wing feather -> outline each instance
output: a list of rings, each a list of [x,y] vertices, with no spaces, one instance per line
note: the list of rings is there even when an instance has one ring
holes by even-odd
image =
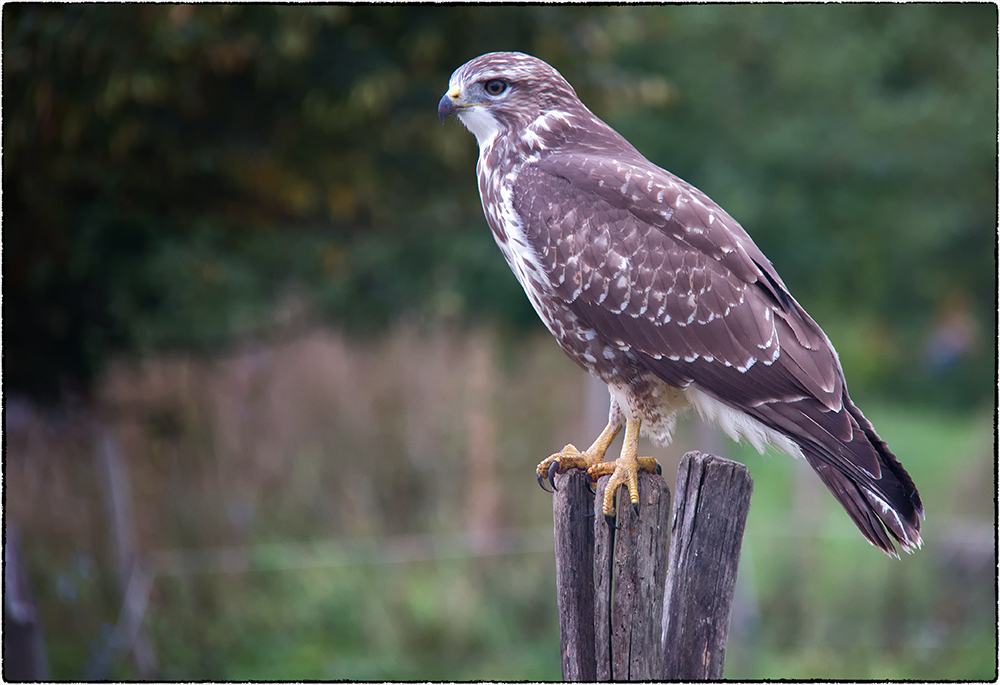
[[[605,336],[665,363],[710,357],[721,369],[706,374],[699,365],[681,373],[718,398],[740,407],[812,395],[826,406],[839,408],[842,386],[839,362],[824,334],[784,290],[776,273],[767,277],[759,264],[772,268],[739,225],[701,193],[658,167],[652,188],[671,187],[678,209],[664,208],[645,193],[646,183],[628,184],[630,196],[620,194],[625,176],[644,178],[638,168],[621,166],[615,176],[600,184],[599,173],[609,173],[608,166],[598,166],[594,174],[585,174],[586,162],[575,155],[557,155],[521,170],[514,189],[515,207],[520,196],[547,197],[560,221],[557,241],[574,234],[575,256],[548,244],[553,233],[527,228],[528,235],[543,243],[535,250],[551,259],[542,266],[554,273],[561,268],[555,261],[576,258],[585,286],[580,290],[568,280],[553,284],[556,295],[583,321]],[[748,378],[745,371],[759,363],[779,366],[778,383],[762,382],[762,377]],[[529,212],[520,212],[527,227],[537,222]],[[738,261],[715,259],[725,254],[746,255]],[[641,276],[641,265],[656,267],[651,275]],[[589,220],[585,217],[614,218],[606,221]],[[650,287],[641,290],[637,285],[649,281]],[[709,226],[704,217],[714,217]]]

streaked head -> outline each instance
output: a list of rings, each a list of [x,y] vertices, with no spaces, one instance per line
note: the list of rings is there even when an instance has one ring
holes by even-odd
[[[567,111],[576,107],[582,107],[572,87],[556,70],[542,60],[523,53],[511,52],[496,52],[485,54],[466,63],[452,74],[448,91],[440,100],[438,112],[442,121],[448,115],[455,114],[476,137],[480,147],[489,144],[499,132],[523,129],[542,114],[551,111]]]

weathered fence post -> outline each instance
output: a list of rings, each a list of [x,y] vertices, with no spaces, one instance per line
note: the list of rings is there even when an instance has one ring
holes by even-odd
[[[596,497],[589,493],[587,476],[579,470],[557,475],[554,505],[556,561],[563,678],[570,681],[593,680],[719,679],[722,675],[733,593],[752,485],[747,469],[742,464],[692,451],[685,456],[679,468],[672,526],[668,526],[670,511],[670,491],[661,477],[643,473],[639,477],[640,506],[638,516],[619,492],[617,526],[609,526],[600,510],[607,477],[598,480]]]
[[[20,530],[8,516],[5,522],[5,537],[3,553],[4,620],[2,637],[3,647],[3,678],[7,681],[45,681],[50,679],[43,629],[29,579],[20,541]]]
[[[595,636],[598,680],[651,680],[660,678],[662,663],[661,632],[662,598],[665,577],[670,515],[670,491],[661,476],[639,473],[639,512],[637,517],[622,487],[618,494],[616,526],[609,526],[601,511],[603,496],[609,476],[598,480],[594,505],[595,535],[594,571],[595,579]]]
[[[92,654],[87,667],[88,679],[106,679],[110,675],[120,652],[131,654],[137,677],[144,680],[155,679],[155,659],[152,644],[143,626],[152,577],[141,561],[136,551],[136,536],[128,471],[119,440],[107,425],[98,424],[96,440],[96,456],[110,524],[110,534],[122,600],[122,606],[114,638]]]
[[[746,521],[752,492],[752,479],[744,465],[701,452],[689,452],[682,460],[678,469],[674,515],[663,615],[663,678],[691,680],[722,679],[734,590]]]
[[[594,510],[588,486],[589,478],[585,472],[575,469],[555,477],[557,489],[553,502],[558,605],[563,679],[567,681],[596,681],[594,626]]]

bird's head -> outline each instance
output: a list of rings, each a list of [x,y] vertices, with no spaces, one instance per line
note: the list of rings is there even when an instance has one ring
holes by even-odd
[[[462,123],[476,136],[480,148],[486,146],[499,134],[523,129],[540,116],[551,111],[568,111],[582,106],[570,84],[553,68],[543,61],[526,54],[514,52],[496,52],[483,55],[466,63],[452,74],[447,92],[439,102],[438,112],[441,120],[452,114],[457,114]]]

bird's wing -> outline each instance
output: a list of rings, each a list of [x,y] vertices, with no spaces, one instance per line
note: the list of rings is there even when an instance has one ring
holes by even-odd
[[[835,353],[823,332],[791,297],[773,268],[738,223],[701,192],[651,163],[647,169],[602,158],[556,155],[522,169],[515,182],[513,200],[526,234],[562,300],[607,338],[655,360],[676,363],[670,379],[684,385],[693,382],[743,408],[763,402],[811,397],[835,413],[842,408],[843,378]],[[767,367],[766,380],[745,381],[756,366]]]
[[[902,513],[907,525],[880,515],[896,538],[912,541],[921,507],[911,481],[847,396],[842,370],[829,339],[788,292],[775,270],[738,223],[699,190],[643,159],[631,162],[580,153],[559,153],[525,166],[515,179],[512,199],[526,235],[559,298],[604,340],[634,354],[651,372],[677,387],[692,385],[794,440],[867,537],[883,549],[893,546],[869,513],[884,499]],[[887,465],[892,476],[882,478]]]

